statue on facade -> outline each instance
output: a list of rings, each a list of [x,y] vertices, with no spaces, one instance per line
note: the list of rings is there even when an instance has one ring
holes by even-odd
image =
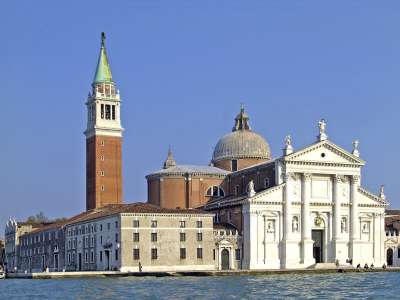
[[[352,144],[353,145],[353,149],[352,154],[358,157],[359,157],[359,151],[358,146],[359,148],[359,142],[358,140],[354,140]]]
[[[273,221],[269,221],[267,227],[267,232],[272,233],[270,232],[274,232],[274,226]]]
[[[384,185],[382,185],[380,186],[380,190],[379,197],[384,200],[386,199],[386,197],[384,191]]]
[[[318,135],[319,141],[323,141],[327,139],[326,128],[326,124],[327,124],[325,120],[326,119],[321,119],[318,124],[319,128],[319,137]]]
[[[288,134],[285,138],[285,145],[287,146],[291,146],[292,144],[291,136],[289,135]]]
[[[341,221],[341,233],[346,233],[347,229],[346,231],[347,224],[346,223],[346,218],[342,218]]]
[[[283,153],[285,156],[290,154],[293,153],[293,149],[291,136],[289,135],[288,134],[285,138],[285,146],[283,150]]]
[[[292,232],[298,232],[299,230],[299,226],[298,219],[295,215],[295,217],[293,217],[292,222]]]
[[[247,186],[248,192],[248,196],[251,197],[252,197],[257,193],[255,192],[254,183],[252,179],[248,184],[248,188]]]

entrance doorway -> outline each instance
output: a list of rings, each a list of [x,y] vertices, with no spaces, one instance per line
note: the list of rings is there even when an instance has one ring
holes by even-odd
[[[59,271],[59,258],[58,254],[54,254],[54,271],[57,271],[55,272]]]
[[[224,248],[221,252],[221,270],[229,270],[229,250],[225,249]]]
[[[387,264],[388,266],[392,266],[393,264],[393,249],[389,248],[387,251]]]
[[[78,271],[81,271],[82,269],[82,255],[80,252],[78,255]]]
[[[43,272],[46,271],[46,266],[47,268],[45,261],[45,255],[42,255],[42,270]]]
[[[105,250],[104,253],[105,253],[106,263],[106,270],[109,271],[110,269],[110,252],[109,250]]]
[[[313,244],[313,256],[315,260],[316,263],[320,263],[323,262],[323,230],[312,230],[312,239],[314,243]]]

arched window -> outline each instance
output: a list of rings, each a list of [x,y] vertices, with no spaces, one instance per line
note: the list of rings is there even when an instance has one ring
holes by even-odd
[[[210,187],[209,187],[206,193],[206,196],[215,197],[224,197],[225,195],[223,189],[217,186],[212,186]]]

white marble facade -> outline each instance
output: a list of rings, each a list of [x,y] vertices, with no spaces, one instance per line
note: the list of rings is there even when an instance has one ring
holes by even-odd
[[[361,187],[361,169],[366,163],[359,158],[358,142],[353,143],[354,149],[351,153],[339,147],[328,140],[324,130],[324,120],[316,143],[297,151],[292,151],[291,138],[287,138],[283,156],[275,160],[276,186],[257,193],[249,194],[248,198],[242,202],[243,222],[243,269],[307,268],[317,263],[338,263],[345,266],[351,260],[353,266],[368,264],[381,265],[385,262],[384,243],[386,238],[384,228],[384,211],[387,204],[383,194],[379,196],[372,194]]]

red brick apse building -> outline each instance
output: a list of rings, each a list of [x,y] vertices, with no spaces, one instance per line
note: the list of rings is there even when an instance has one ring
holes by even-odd
[[[264,163],[271,159],[270,147],[263,137],[252,130],[249,124],[249,117],[242,106],[240,112],[236,117],[234,126],[231,132],[223,136],[218,142],[215,148],[211,162],[209,166],[180,165],[176,163],[170,150],[162,169],[146,176],[148,184],[148,202],[166,208],[195,208],[202,207],[208,202],[213,199],[246,193],[246,187],[250,180],[254,181],[256,190],[264,189],[274,184],[273,166],[267,167]]]

